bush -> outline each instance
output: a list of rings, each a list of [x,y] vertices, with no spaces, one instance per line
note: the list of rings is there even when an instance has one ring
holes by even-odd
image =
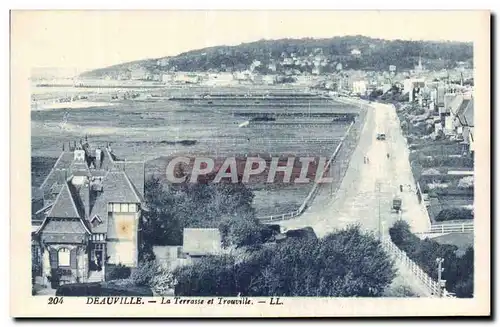
[[[106,273],[105,280],[111,280],[126,279],[130,277],[131,273],[130,267],[127,267],[121,264],[117,264],[119,265],[108,265],[108,269],[106,269]]]
[[[142,286],[149,286],[153,277],[157,274],[159,269],[158,264],[154,261],[147,261],[145,262],[141,262],[135,270],[131,273],[131,279],[135,285]]]
[[[51,284],[52,289],[53,288],[57,288],[59,285],[60,280],[62,276],[62,272],[60,269],[56,268],[52,268],[51,270],[51,274],[48,278]]]
[[[172,273],[166,269],[160,267],[156,275],[151,279],[150,283],[150,287],[154,290],[157,295],[171,295],[172,290],[173,286],[173,282]]]
[[[458,248],[456,246],[447,244],[440,244],[437,242],[429,239],[421,240],[415,235],[411,233],[409,225],[404,221],[398,221],[389,230],[390,237],[394,244],[407,254],[410,259],[420,266],[432,279],[437,280],[437,270],[436,259],[439,257],[444,259],[443,268],[442,279],[446,280],[446,289],[450,292],[455,293],[459,297],[473,297],[474,251],[472,247],[468,248],[463,256],[459,257],[456,253]]]
[[[461,220],[470,220],[474,219],[474,217],[471,210],[463,208],[447,208],[449,209],[444,209],[438,213],[436,217],[435,218],[436,221],[440,221]]]
[[[383,292],[392,281],[395,275],[395,270],[392,261],[374,237],[360,232],[360,228],[354,227],[331,234],[322,239],[310,238],[290,238],[281,243],[268,245],[248,253],[244,258],[231,256],[214,256],[204,258],[192,265],[177,268],[173,274],[176,280],[175,294],[187,296],[235,296],[239,293],[243,296],[333,296],[337,297],[360,296],[383,296]]]

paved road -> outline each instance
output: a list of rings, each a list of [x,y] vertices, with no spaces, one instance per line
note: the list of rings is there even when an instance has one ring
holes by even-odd
[[[328,188],[322,189],[323,196],[318,196],[318,201],[314,201],[301,217],[279,223],[287,229],[299,228],[307,226],[311,226],[319,237],[352,224],[360,224],[363,229],[374,232],[378,235],[380,229],[385,235],[394,222],[401,218],[409,222],[414,232],[425,232],[431,226],[423,208],[418,202],[415,191],[415,186],[408,159],[408,152],[405,140],[401,133],[398,118],[393,106],[381,104],[375,104],[368,111],[358,145],[354,151],[350,161],[348,169],[339,189],[333,197],[326,197],[324,193],[329,192]],[[391,210],[392,201],[395,196],[401,196],[403,203],[403,210],[400,216]],[[388,136],[385,141],[376,140],[377,132],[384,132]],[[405,190],[400,192],[399,185],[405,185]],[[364,156],[369,158],[369,163],[364,163]],[[389,152],[390,158],[386,158]]]
[[[379,104],[374,104],[367,112],[365,123],[362,130],[358,145],[353,153],[345,175],[339,189],[333,197],[324,196],[329,193],[328,188],[321,189],[322,196],[318,196],[302,216],[288,221],[284,221],[279,224],[287,229],[291,229],[311,226],[320,238],[338,229],[353,224],[359,224],[366,232],[372,232],[376,235],[388,236],[388,229],[399,219],[405,219],[410,225],[413,232],[424,232],[429,230],[430,222],[426,211],[419,203],[415,192],[416,188],[408,159],[409,152],[404,138],[401,133],[399,121],[394,106]],[[426,287],[400,262],[396,262],[399,273],[393,284],[410,286],[414,292],[422,296],[430,296]],[[392,201],[395,195],[401,196],[403,211],[399,214],[392,211]],[[385,132],[387,136],[385,141],[376,140],[377,132]],[[369,163],[363,163],[366,155],[369,159]],[[400,185],[405,185],[404,191],[400,192]],[[386,158],[389,152],[390,158]]]

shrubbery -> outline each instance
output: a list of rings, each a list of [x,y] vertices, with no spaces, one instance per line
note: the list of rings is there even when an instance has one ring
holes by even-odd
[[[131,273],[131,269],[121,264],[117,264],[119,265],[108,265],[108,266],[105,273],[106,273],[105,280],[111,280],[126,279],[130,277]]]
[[[470,246],[462,257],[458,257],[456,253],[457,247],[453,245],[439,243],[430,239],[421,240],[415,235],[411,233],[409,225],[404,221],[398,221],[390,228],[389,233],[393,242],[402,250],[432,278],[437,281],[437,268],[436,259],[439,257],[444,259],[443,266],[442,279],[446,280],[446,289],[450,292],[456,293],[458,297],[473,297],[474,251]]]
[[[468,209],[464,208],[447,208],[439,212],[435,218],[436,221],[440,221],[461,220],[470,220],[474,219],[474,217],[472,211]]]
[[[130,277],[134,284],[140,286],[149,286],[153,277],[158,273],[158,264],[154,261],[147,261],[139,263],[138,267],[133,271]]]
[[[154,290],[156,294],[161,295],[166,295],[168,291],[172,289],[172,274],[167,270],[160,265],[155,261],[146,261],[139,263],[137,268],[133,271],[130,279],[134,285],[139,286],[146,286]]]
[[[355,226],[329,235],[322,239],[310,238],[297,238],[291,237],[282,243],[265,246],[245,254],[244,258],[238,258],[230,255],[207,257],[191,265],[178,268],[174,271],[174,278],[177,282],[175,290],[176,295],[193,296],[235,296],[239,293],[243,296],[333,296],[338,297],[361,296],[383,296],[385,290],[395,276],[395,270],[392,261],[373,236],[364,234]]]
[[[423,156],[417,156],[416,160],[418,160],[419,164],[426,168],[431,167],[457,167],[474,168],[474,160],[471,158],[466,156],[454,157],[435,155],[429,157],[421,155]]]
[[[245,244],[259,237],[260,224],[256,218],[252,203],[254,195],[242,182],[233,184],[221,183],[168,184],[158,179],[151,179],[146,184],[146,198],[150,209],[145,214],[145,222],[143,226],[144,239],[149,245],[182,245],[183,228],[219,228],[226,218],[237,219],[240,226],[227,227],[229,233],[235,232],[234,238],[237,243]]]

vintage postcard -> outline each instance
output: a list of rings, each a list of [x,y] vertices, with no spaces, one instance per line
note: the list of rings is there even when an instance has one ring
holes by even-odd
[[[490,316],[490,12],[484,11],[69,11],[11,11],[11,316],[19,317],[347,317],[402,316]]]

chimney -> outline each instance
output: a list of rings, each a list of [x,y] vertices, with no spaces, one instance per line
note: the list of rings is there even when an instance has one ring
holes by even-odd
[[[84,205],[85,213],[85,218],[88,219],[90,218],[90,204],[91,206],[90,200],[91,184],[89,178],[87,177],[82,187],[83,187],[82,193],[82,200]]]

